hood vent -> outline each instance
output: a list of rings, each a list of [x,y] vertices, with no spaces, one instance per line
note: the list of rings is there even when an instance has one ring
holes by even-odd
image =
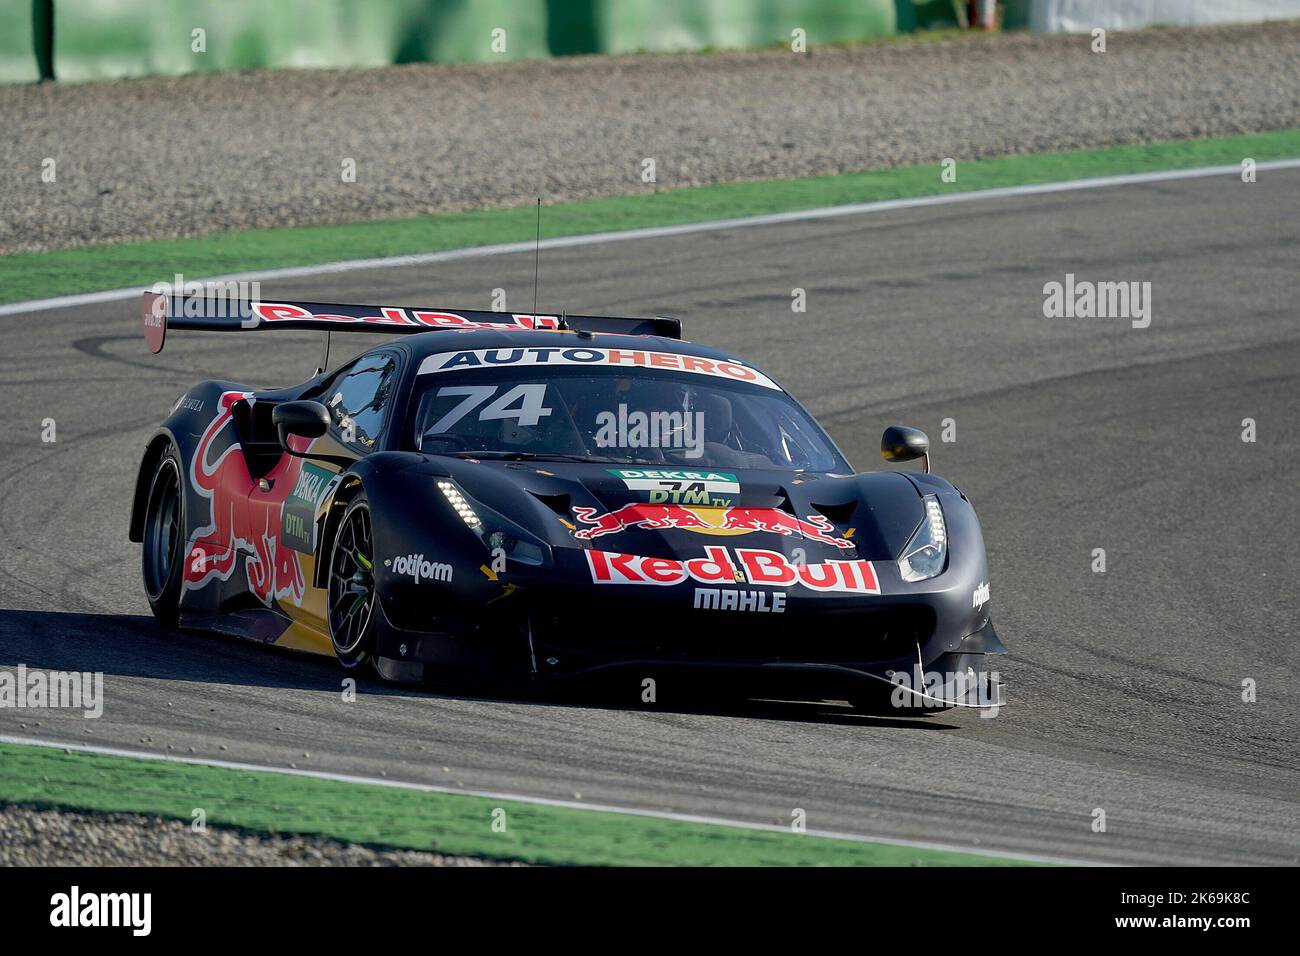
[[[530,490],[530,494],[554,513],[562,518],[569,519],[570,515],[570,495],[566,493],[548,494]]]
[[[811,502],[812,507],[827,518],[833,523],[838,524],[848,523],[859,504],[855,499],[841,504],[822,504]]]

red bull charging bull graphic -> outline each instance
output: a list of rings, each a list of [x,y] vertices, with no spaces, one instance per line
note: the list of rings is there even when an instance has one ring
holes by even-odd
[[[588,540],[638,527],[656,530],[679,529],[707,532],[714,531],[733,533],[762,532],[798,537],[843,549],[854,548],[853,542],[835,535],[833,525],[822,515],[810,515],[806,520],[775,508],[731,507],[721,510],[721,523],[713,523],[709,509],[695,509],[675,504],[630,503],[612,511],[597,514],[597,509],[589,507],[574,507],[573,512],[578,521],[587,526],[575,532],[577,538]]]
[[[298,554],[282,540],[282,511],[302,469],[302,459],[285,454],[266,477],[269,489],[263,492],[249,472],[233,423],[233,408],[238,401],[251,400],[251,392],[224,392],[218,401],[218,414],[207,427],[192,458],[188,476],[193,489],[210,501],[211,523],[196,530],[189,540],[184,570],[184,589],[199,589],[214,580],[226,581],[243,567],[251,593],[268,606],[278,598],[301,604],[305,582]],[[310,441],[295,438],[294,450],[305,450]]]
[[[674,504],[629,503],[611,512],[597,514],[597,508],[576,506],[573,510],[576,518],[581,522],[591,526],[574,532],[577,538],[590,539],[618,532],[628,528],[639,527],[661,530],[670,528],[707,530],[714,527],[688,508]]]

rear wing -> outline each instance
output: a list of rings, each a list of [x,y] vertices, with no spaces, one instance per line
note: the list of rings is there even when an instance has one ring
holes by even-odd
[[[443,311],[424,308],[252,300],[144,292],[142,308],[143,331],[148,348],[155,354],[163,350],[168,328],[218,332],[229,332],[280,329],[397,334],[449,330],[494,329],[567,330],[681,338],[681,323],[678,319],[566,315],[539,315],[470,310]]]

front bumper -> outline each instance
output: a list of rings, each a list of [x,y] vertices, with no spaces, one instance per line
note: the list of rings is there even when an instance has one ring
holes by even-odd
[[[413,631],[395,626],[381,608],[377,646],[378,670],[387,679],[399,681],[495,682],[536,685],[587,679],[667,678],[678,686],[696,686],[706,691],[723,684],[751,695],[813,700],[843,700],[900,711],[921,712],[953,708],[995,709],[1006,703],[999,674],[986,671],[985,657],[1006,652],[986,614],[978,631],[954,637],[935,632],[935,616],[924,605],[882,602],[875,606],[808,616],[754,616],[712,621],[659,608],[654,614],[620,613],[616,605],[572,611],[572,603],[527,599],[523,593],[518,601],[465,618],[443,632]]]
[[[762,695],[784,696],[791,699],[848,700],[856,703],[886,705],[893,710],[920,711],[952,708],[995,709],[1005,705],[1005,690],[999,674],[986,668],[986,656],[1006,653],[989,619],[981,629],[956,643],[958,649],[927,656],[924,647],[946,643],[908,634],[878,646],[896,649],[910,641],[910,653],[862,659],[846,652],[846,640],[811,646],[802,630],[817,626],[810,620],[791,627],[784,636],[785,647],[776,652],[759,634],[739,633],[731,643],[733,653],[725,653],[726,640],[684,650],[667,643],[654,648],[639,646],[619,650],[577,646],[572,637],[561,642],[534,631],[532,646],[538,680],[558,680],[604,675],[664,676],[705,685],[724,679]]]

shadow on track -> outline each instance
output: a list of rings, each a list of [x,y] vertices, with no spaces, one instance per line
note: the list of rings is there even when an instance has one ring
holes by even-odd
[[[24,665],[37,670],[97,672],[122,677],[337,693],[342,669],[329,659],[209,632],[163,629],[147,616],[98,614],[0,609],[0,667]],[[391,685],[367,672],[355,674],[359,691],[369,695],[443,698],[647,712],[652,714],[689,713],[798,722],[939,730],[959,729],[956,725],[922,719],[866,714],[825,702],[750,699],[734,687],[695,684],[676,688],[653,704],[640,703],[640,681],[623,686],[612,680],[583,679],[536,689],[428,685],[412,687]]]

